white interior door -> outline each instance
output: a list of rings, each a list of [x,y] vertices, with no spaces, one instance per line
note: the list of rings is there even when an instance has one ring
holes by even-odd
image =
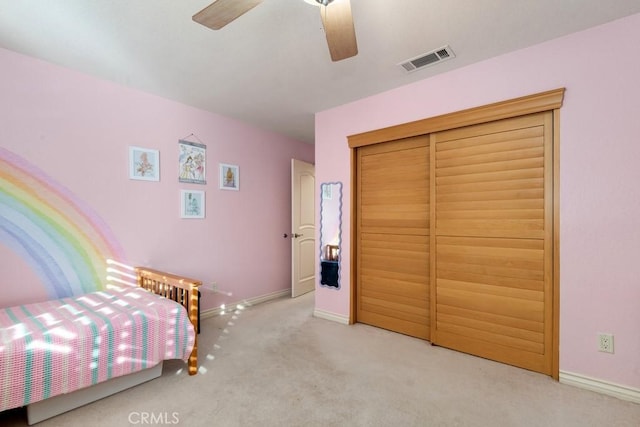
[[[314,165],[292,158],[292,231],[291,235],[292,245],[292,277],[291,294],[294,298],[315,289],[315,269],[317,248],[315,242],[315,170]]]

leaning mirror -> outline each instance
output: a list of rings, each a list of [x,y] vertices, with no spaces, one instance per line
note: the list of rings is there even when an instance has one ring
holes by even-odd
[[[340,287],[339,273],[341,240],[342,182],[321,183],[320,229],[320,239],[321,285],[336,288]]]

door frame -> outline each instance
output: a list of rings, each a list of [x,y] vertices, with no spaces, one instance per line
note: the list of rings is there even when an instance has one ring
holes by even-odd
[[[351,251],[350,258],[351,264],[350,279],[351,283],[349,324],[356,323],[357,267],[357,191],[357,149],[361,147],[411,137],[431,134],[436,132],[547,111],[552,111],[553,115],[553,209],[552,217],[553,227],[553,253],[552,308],[553,313],[552,340],[551,375],[555,380],[559,380],[559,311],[560,279],[559,206],[559,175],[560,109],[564,99],[565,87],[548,91],[438,116],[348,136],[348,144],[351,151]]]

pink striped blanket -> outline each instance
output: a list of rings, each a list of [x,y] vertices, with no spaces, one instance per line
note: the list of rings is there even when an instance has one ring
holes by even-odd
[[[81,389],[114,378],[155,366],[163,360],[174,359],[187,360],[194,345],[195,333],[184,306],[137,287],[125,287],[119,290],[102,291],[69,298],[0,309],[0,411],[22,406],[51,397]]]

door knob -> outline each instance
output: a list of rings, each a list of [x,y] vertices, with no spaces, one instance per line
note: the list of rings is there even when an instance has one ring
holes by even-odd
[[[283,237],[284,238],[290,237],[295,238],[301,237],[304,235],[302,234],[293,233],[289,236],[286,232],[285,234],[284,232]]]

